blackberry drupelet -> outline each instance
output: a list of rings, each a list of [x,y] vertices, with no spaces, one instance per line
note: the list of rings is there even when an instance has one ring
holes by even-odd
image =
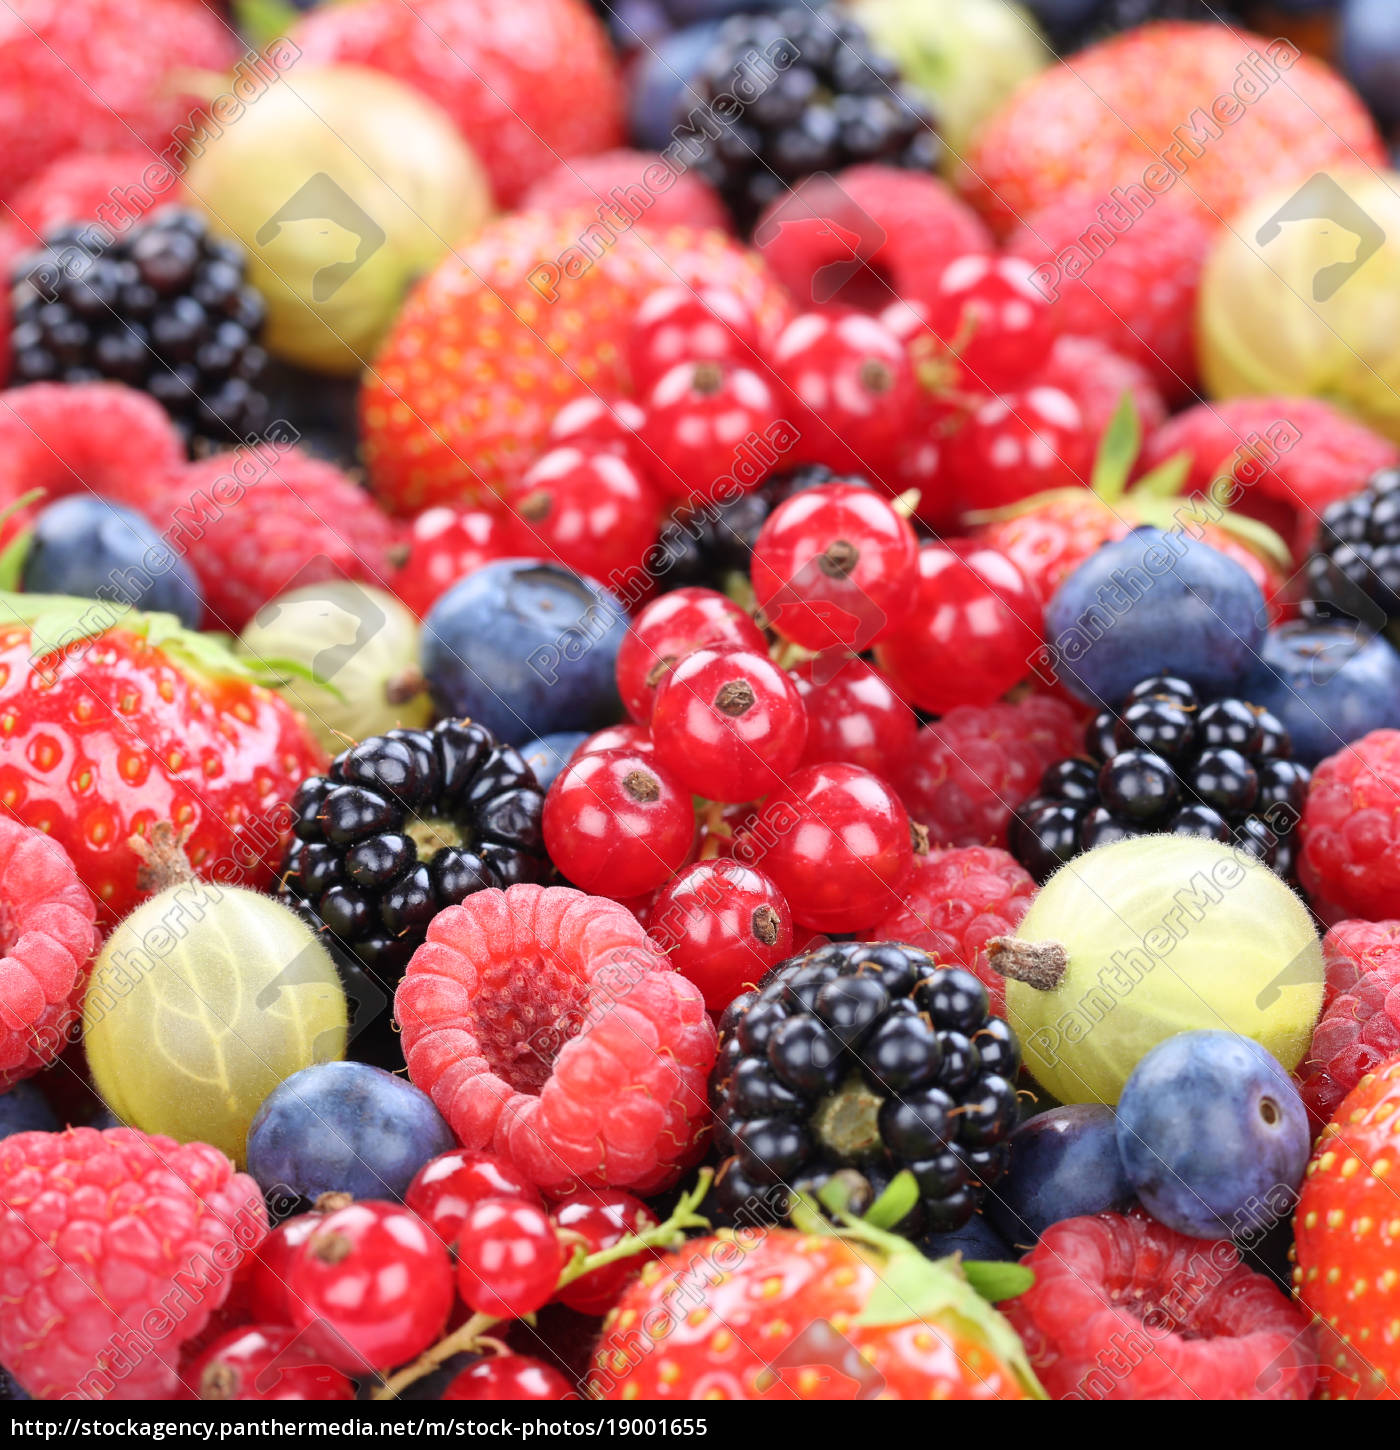
[[[1370,634],[1400,619],[1400,468],[1388,468],[1374,475],[1363,489],[1330,505],[1323,514],[1315,550],[1307,564],[1304,614],[1316,619],[1356,621]]]
[[[930,172],[942,151],[925,101],[903,86],[896,63],[874,49],[858,21],[832,9],[796,7],[769,14],[738,14],[723,23],[694,83],[717,133],[705,139],[698,169],[717,187],[742,229],[750,228],[767,205],[787,193],[802,177],[870,162]]]
[[[366,739],[338,755],[324,776],[308,777],[291,800],[296,817],[282,866],[279,895],[381,978],[399,974],[421,941],[434,914],[479,890],[542,879],[548,870],[541,829],[543,795],[523,758],[479,723],[447,719],[429,730],[394,730]]]
[[[893,942],[829,944],[783,963],[728,1007],[720,1020],[720,1052],[710,1087],[723,1163],[717,1176],[716,1205],[729,1222],[754,1214],[778,1220],[787,1216],[790,1191],[816,1197],[834,1178],[849,1212],[863,1214],[902,1170],[911,1170],[920,1199],[894,1229],[908,1238],[965,1224],[1007,1167],[1006,1139],[1019,1119],[1015,1080],[1020,1060],[1019,1042],[1005,1020],[989,1016],[987,993],[975,976],[962,968],[944,967],[920,949]]]
[[[245,282],[246,256],[238,244],[209,235],[204,219],[191,211],[167,209],[114,240],[95,227],[67,227],[50,234],[42,251],[21,257],[14,274],[13,382],[114,380],[148,392],[163,405],[189,444],[198,439],[223,449],[265,430],[270,410],[261,388],[267,357],[259,342],[266,310],[262,295]]]
[[[1311,772],[1292,759],[1287,729],[1268,711],[1237,698],[1202,703],[1190,685],[1179,679],[1156,676],[1133,688],[1119,713],[1103,711],[1086,726],[1086,753],[1048,766],[1036,797],[1019,807],[1008,834],[1011,851],[1037,880],[1042,883],[1061,865],[1085,851],[1136,835],[1171,833],[1232,842],[1288,879],[1293,873],[1297,853],[1293,833],[1307,793]]]

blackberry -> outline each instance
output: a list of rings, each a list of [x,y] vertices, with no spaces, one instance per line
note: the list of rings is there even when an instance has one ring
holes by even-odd
[[[1273,714],[1240,698],[1201,702],[1185,680],[1156,676],[1133,688],[1119,713],[1104,710],[1086,726],[1086,754],[1053,763],[1043,774],[1038,795],[1018,809],[1009,833],[1011,851],[1040,883],[1081,852],[1133,836],[1162,833],[1199,836],[1233,843],[1286,878],[1293,874],[1297,852],[1293,833],[1307,793],[1311,772],[1292,759],[1288,732]]]
[[[720,192],[741,228],[749,229],[767,205],[790,191],[800,179],[818,172],[835,173],[850,165],[874,162],[928,172],[942,154],[930,110],[913,91],[904,87],[896,63],[872,47],[863,27],[853,18],[829,9],[796,7],[769,14],[739,14],[723,22],[692,86],[707,107],[709,128],[696,165]]]
[[[901,943],[831,943],[782,963],[767,974],[758,989],[735,999],[720,1019],[720,1055],[709,1086],[724,1160],[717,1175],[716,1210],[731,1223],[755,1216],[780,1222],[787,1215],[793,1191],[816,1198],[834,1182],[850,1212],[862,1215],[903,1169],[912,1172],[920,1197],[894,1230],[909,1237],[957,1228],[967,1221],[1007,1167],[1006,1139],[1018,1120],[1019,1043],[1006,1021],[989,1015],[987,993],[975,976],[961,968],[941,966],[925,952]]]
[[[1221,0],[1069,0],[1031,0],[1031,8],[1057,52],[1067,54],[1084,46],[1147,23],[1162,20],[1214,21],[1239,27],[1243,22],[1225,9]]]
[[[295,818],[283,861],[279,896],[379,977],[401,973],[436,912],[482,889],[541,879],[549,869],[540,831],[543,795],[531,770],[514,748],[501,745],[487,727],[465,720],[444,720],[429,730],[394,730],[363,740],[334,758],[326,774],[303,780],[291,800]]]
[[[266,312],[263,296],[245,282],[246,256],[238,244],[211,236],[201,216],[171,207],[116,239],[94,227],[65,227],[47,236],[43,250],[25,255],[14,268],[12,343],[14,382],[114,380],[145,391],[161,402],[189,444],[201,440],[222,448],[264,431],[270,413],[261,385],[268,358],[259,342]]]
[[[1400,468],[1388,468],[1374,475],[1363,489],[1330,505],[1323,513],[1315,550],[1306,565],[1304,615],[1320,621],[1344,620],[1358,624],[1373,634],[1400,619]]]

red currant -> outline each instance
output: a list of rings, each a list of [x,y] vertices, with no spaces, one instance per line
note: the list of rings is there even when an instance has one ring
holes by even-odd
[[[794,774],[785,790],[773,794],[740,828],[735,839],[734,858],[761,866],[789,902],[796,924],[830,932],[859,931],[900,903],[899,889],[914,866],[914,838],[908,815],[893,788],[877,775],[852,765],[837,763],[805,767]]]
[[[644,724],[650,721],[658,682],[678,661],[698,648],[731,646],[765,653],[765,637],[748,613],[727,596],[709,589],[690,587],[672,591],[651,602],[636,616],[620,647],[617,660],[617,678],[620,696],[632,719]]]
[[[945,456],[948,483],[956,513],[1001,508],[1051,489],[1086,485],[1092,468],[1095,444],[1079,405],[1059,388],[1036,386],[1020,392],[989,398],[976,407],[949,439]]]
[[[514,1320],[536,1311],[551,1300],[566,1259],[553,1223],[542,1208],[513,1198],[482,1200],[470,1207],[458,1236],[457,1281],[460,1295],[473,1312]]]
[[[556,1369],[533,1357],[509,1353],[479,1361],[455,1377],[441,1394],[443,1401],[482,1400],[560,1401],[574,1394],[573,1387]]]
[[[768,969],[792,954],[793,925],[790,907],[774,883],[759,870],[730,859],[708,859],[692,864],[660,892],[647,925],[650,933],[667,951],[675,968],[701,988],[707,1008],[717,1012],[763,977]]]
[[[863,651],[902,620],[909,612],[917,570],[918,543],[911,527],[888,501],[867,487],[833,482],[806,489],[779,505],[765,522],[754,545],[750,572],[757,602],[774,629],[785,638],[811,650]]]
[[[571,760],[587,754],[593,754],[622,749],[648,755],[653,753],[654,745],[647,725],[625,722],[604,728],[590,735],[576,747]]]
[[[453,1302],[452,1268],[448,1252],[436,1234],[412,1211],[396,1203],[362,1200],[324,1216],[314,1233],[297,1249],[289,1266],[288,1293],[293,1328],[305,1331],[305,1342],[328,1364],[351,1374],[385,1370],[413,1359],[441,1335]]]
[[[590,393],[570,401],[556,415],[549,431],[550,443],[605,447],[625,456],[637,459],[645,455],[638,442],[638,433],[646,418],[639,405],[630,399],[618,398],[607,400]]]
[[[646,463],[659,488],[679,500],[704,500],[719,486],[732,489],[742,448],[766,437],[779,425],[781,414],[774,390],[753,370],[704,361],[678,364],[657,381],[647,397],[641,440],[651,452]]]
[[[558,1201],[551,1212],[557,1228],[573,1250],[572,1234],[587,1256],[612,1247],[625,1238],[656,1226],[661,1221],[642,1200],[619,1190],[604,1189],[583,1191]],[[577,1312],[601,1316],[613,1307],[626,1283],[642,1267],[643,1257],[634,1257],[597,1268],[571,1282],[559,1294],[560,1301]]]
[[[993,391],[1015,384],[1035,373],[1047,360],[1055,337],[1049,302],[1034,284],[1030,264],[1016,259],[986,255],[967,255],[950,262],[940,275],[931,304],[930,323],[941,340],[956,351],[965,370],[982,390]]]
[[[543,833],[548,854],[561,873],[582,891],[618,898],[636,896],[660,886],[689,858],[696,836],[695,812],[689,788],[653,755],[624,749],[575,756],[558,776],[547,794],[543,815]]]
[[[512,549],[523,557],[544,557],[600,581],[623,577],[638,569],[647,550],[655,544],[660,533],[661,503],[653,488],[625,457],[587,445],[558,447],[543,455],[507,493],[505,501],[512,514]]]
[[[702,648],[686,656],[658,685],[652,719],[656,758],[670,769],[683,788],[712,800],[735,802],[753,799],[775,788],[800,759],[807,734],[806,711],[794,682],[767,655],[750,650]]]
[[[399,599],[420,618],[426,615],[438,598],[451,586],[486,563],[510,556],[508,519],[502,514],[479,509],[461,511],[438,505],[419,514],[410,527],[406,542],[407,552],[391,583]]]
[[[875,647],[876,664],[900,695],[921,709],[941,715],[960,705],[988,706],[1024,678],[1041,643],[1042,609],[1035,592],[1017,565],[1002,553],[970,541],[955,540],[927,546],[920,551],[920,578],[914,610],[908,621]]]
[[[418,1214],[449,1248],[453,1246],[468,1211],[473,1204],[485,1198],[515,1198],[539,1204],[538,1190],[510,1164],[489,1154],[457,1148],[431,1159],[417,1172],[405,1194],[405,1205]]]
[[[657,290],[642,302],[632,323],[627,344],[628,365],[634,389],[648,389],[671,368],[683,362],[713,361],[753,368],[760,341],[760,325],[757,317],[737,295],[720,289],[677,286]]]
[[[296,1251],[322,1223],[323,1214],[313,1212],[293,1216],[274,1227],[256,1250],[248,1277],[249,1312],[255,1321],[263,1324],[284,1325],[290,1322],[290,1308],[287,1298],[287,1277],[290,1263]]]
[[[879,322],[894,336],[907,345],[926,337],[929,331],[930,310],[925,302],[896,298],[887,303],[877,314]]]
[[[329,1401],[354,1399],[354,1389],[346,1375],[324,1363],[301,1335],[283,1326],[256,1325],[233,1329],[215,1340],[194,1362],[185,1374],[200,1400],[243,1401]]]
[[[834,468],[879,474],[892,464],[918,408],[919,390],[906,345],[876,318],[856,311],[838,314],[811,312],[794,318],[779,336],[769,357],[773,372],[798,402],[802,454]]]
[[[799,662],[791,672],[807,708],[809,731],[802,764],[849,762],[894,781],[913,747],[918,727],[914,711],[869,664],[859,658],[848,658],[837,667],[825,657]]]

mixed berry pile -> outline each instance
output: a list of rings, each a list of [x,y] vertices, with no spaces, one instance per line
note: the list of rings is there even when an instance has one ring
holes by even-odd
[[[1387,0],[1215,5],[1128,0],[345,0],[298,4],[15,0],[0,40],[0,806],[0,1394],[9,1399],[221,1401],[889,1399],[1394,1399],[1400,1388],[1400,395],[1395,385],[1400,8]]]

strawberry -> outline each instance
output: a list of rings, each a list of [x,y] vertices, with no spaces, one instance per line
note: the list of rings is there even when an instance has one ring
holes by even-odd
[[[1049,202],[1072,196],[1093,207],[1120,205],[1141,213],[1168,190],[1202,209],[1217,225],[1228,221],[1245,203],[1334,166],[1386,168],[1386,152],[1374,122],[1356,94],[1323,62],[1299,53],[1289,43],[1210,23],[1177,22],[1145,25],[1076,54],[1027,82],[981,131],[958,184],[1001,236]]]
[[[128,226],[168,205],[178,204],[181,195],[175,171],[154,165],[150,152],[124,149],[98,153],[72,152],[53,161],[24,185],[10,203],[16,227],[31,246],[62,225],[98,221],[114,229]]]
[[[758,258],[716,232],[677,227],[658,232],[641,227],[621,232],[604,251],[581,246],[580,238],[598,219],[585,211],[555,216],[527,213],[499,219],[442,261],[407,301],[366,379],[360,402],[365,456],[374,493],[392,513],[415,513],[433,504],[468,505],[501,491],[533,462],[560,407],[586,392],[608,397],[624,388],[624,345],[632,316],[643,297],[663,285],[712,286],[735,293],[773,331],[785,320],[787,301]]]
[[[587,155],[623,144],[623,85],[603,27],[582,0],[361,0],[353,5],[321,6],[290,33],[306,64],[362,65],[377,69],[422,92],[448,113],[488,172],[496,198],[503,207],[513,207],[532,181],[552,170],[564,158]]]
[[[1320,1391],[1325,1399],[1395,1399],[1400,1388],[1400,1313],[1397,1309],[1397,1287],[1400,1283],[1400,1211],[1397,1206],[1396,1182],[1400,1175],[1400,1061],[1399,1057],[1361,1080],[1344,1101],[1316,1144],[1295,1212],[1296,1260],[1293,1276],[1298,1298],[1321,1320]]]
[[[1122,538],[1137,525],[1149,524],[1165,529],[1180,525],[1245,567],[1268,600],[1277,593],[1290,560],[1288,549],[1269,527],[1215,507],[1181,485],[1189,476],[1185,458],[1165,457],[1130,490],[1126,483],[1138,453],[1139,431],[1131,403],[1121,407],[1104,436],[1090,489],[1070,487],[1046,492],[978,518],[981,538],[1016,562],[1042,601],[1047,602],[1066,577],[1103,544]]]
[[[955,1259],[930,1262],[906,1242],[856,1229],[861,1241],[793,1230],[739,1228],[694,1241],[647,1264],[605,1319],[590,1378],[590,1391],[606,1400],[1023,1399],[1043,1394],[1009,1325],[974,1289]],[[969,1265],[969,1272],[994,1274],[1016,1293],[1028,1282],[1015,1265]]]
[[[325,758],[299,714],[255,679],[218,639],[181,630],[171,616],[147,615],[94,600],[0,593],[0,805],[23,824],[44,830],[64,847],[110,923],[142,900],[138,855],[128,842],[158,822],[173,822],[198,875],[229,884],[267,886],[280,856],[280,835],[287,822],[286,803],[301,780],[321,768]]]

